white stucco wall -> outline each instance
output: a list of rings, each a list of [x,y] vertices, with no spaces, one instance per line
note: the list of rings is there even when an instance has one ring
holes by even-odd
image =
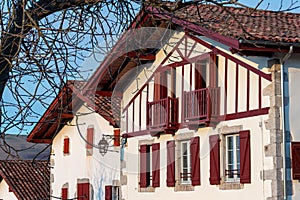
[[[7,200],[17,200],[17,199],[13,192],[9,192],[9,187],[4,179],[0,182],[0,199]]]
[[[201,128],[197,131],[195,131],[184,129],[179,130],[173,138],[171,135],[161,135],[159,139],[149,136],[151,135],[136,137],[128,139],[128,144],[125,150],[126,167],[124,171],[128,181],[126,186],[123,187],[123,197],[127,200],[136,200],[141,199],[145,200],[162,199],[201,199],[205,196],[205,199],[223,199],[238,200],[243,199],[247,200],[258,199],[264,199],[271,196],[271,182],[262,180],[261,175],[262,171],[270,169],[273,167],[272,158],[264,158],[264,146],[270,141],[267,140],[269,132],[265,129],[264,122],[267,118],[266,114],[265,116],[260,116],[224,122],[218,125],[215,129],[211,128]],[[222,190],[218,188],[220,186],[210,185],[209,180],[210,160],[209,151],[209,135],[218,134],[219,130],[225,126],[242,126],[243,130],[250,130],[251,162],[251,184],[244,184],[243,189],[229,190]],[[166,142],[177,138],[186,134],[192,134],[191,137],[200,136],[200,158],[201,180],[201,186],[194,186],[194,191],[174,191],[174,187],[166,187],[166,160],[167,156],[166,147]],[[155,188],[155,192],[139,192],[139,163],[139,155],[138,151],[139,145],[139,141],[147,141],[155,143],[160,143],[160,188]],[[225,172],[221,171],[221,175]],[[222,149],[222,142],[220,146]]]
[[[51,173],[53,177],[53,181],[51,185],[52,192],[52,196],[57,197],[61,197],[61,189],[67,182],[69,192],[68,197],[72,198],[76,197],[77,181],[79,179],[88,179],[93,189],[93,199],[104,199],[104,185],[112,185],[114,180],[120,180],[119,171],[120,160],[119,157],[119,147],[112,147],[108,148],[116,152],[109,152],[104,156],[100,155],[98,148],[93,148],[93,156],[86,156],[86,143],[85,141],[87,129],[90,125],[94,127],[94,145],[97,145],[102,137],[102,134],[113,135],[113,127],[98,114],[83,106],[77,111],[78,119],[77,121],[75,116],[70,125],[64,126],[62,130],[57,134],[53,141],[51,158],[52,166]],[[70,155],[63,155],[63,141],[65,137],[69,137],[70,141]],[[113,141],[109,144],[113,146]]]
[[[299,120],[300,106],[299,102],[300,98],[300,92],[299,88],[300,84],[300,54],[294,54],[284,63],[285,77],[286,75],[285,84],[285,93],[287,98],[285,100],[286,104],[285,108],[286,114],[286,125],[287,133],[290,134],[290,142],[300,142],[300,125]],[[292,180],[292,169],[288,169],[288,179],[290,179],[292,184],[292,188],[291,195],[293,200],[300,199],[300,185],[299,180]],[[290,148],[290,144],[286,143],[287,153],[291,153]]]

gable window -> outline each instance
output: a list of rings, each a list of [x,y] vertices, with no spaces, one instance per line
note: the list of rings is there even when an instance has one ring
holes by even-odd
[[[140,183],[140,188],[144,188],[151,187],[152,185],[153,188],[161,186],[160,185],[160,152],[159,150],[160,146],[159,142],[154,144],[148,145],[141,145],[140,148],[140,180],[139,185]]]
[[[226,181],[239,181],[240,177],[240,147],[239,149],[240,143],[239,138],[239,134],[235,134],[233,135],[229,135],[225,136],[226,144],[226,148],[225,146],[226,152],[226,166],[225,171]]]
[[[190,146],[190,142],[189,140],[187,141],[182,141],[181,144],[181,174],[180,172],[181,183],[186,184],[190,184],[191,182],[191,157]]]
[[[64,155],[66,155],[70,153],[70,141],[68,137],[65,137],[63,141],[63,151]]]

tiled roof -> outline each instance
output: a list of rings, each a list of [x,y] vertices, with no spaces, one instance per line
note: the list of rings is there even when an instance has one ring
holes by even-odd
[[[33,162],[33,161],[12,160],[10,161],[0,161],[0,175],[6,182],[9,186],[10,189],[15,195],[18,199],[26,200],[49,199],[50,185],[50,169],[48,166],[46,161],[37,161]]]
[[[273,42],[290,43],[300,43],[300,14],[262,10],[248,8],[224,7],[207,4],[201,4],[197,5],[192,4],[168,14],[171,16],[181,20],[191,22],[196,25],[219,34],[232,39],[252,40],[260,40]]]

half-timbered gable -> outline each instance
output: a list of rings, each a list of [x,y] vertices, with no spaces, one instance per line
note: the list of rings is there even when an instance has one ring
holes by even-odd
[[[174,33],[174,35],[162,50],[157,55],[157,57],[163,56],[160,63],[156,63],[148,69],[147,73],[141,72],[124,93],[124,99],[129,100],[124,103],[123,113],[126,125],[125,132],[131,136],[152,133],[156,134],[162,132],[174,134],[180,128],[186,127],[190,128],[202,126],[215,126],[218,122],[223,121],[255,116],[268,113],[269,105],[269,99],[263,97],[263,90],[271,81],[271,76],[268,72],[258,69],[259,64],[236,55],[234,55],[224,49],[218,47],[188,33]],[[170,47],[173,43],[177,44]]]

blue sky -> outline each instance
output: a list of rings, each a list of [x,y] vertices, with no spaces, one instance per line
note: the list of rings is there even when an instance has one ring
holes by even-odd
[[[284,10],[288,9],[292,4],[293,6],[293,8],[298,7],[300,7],[300,2],[296,0],[263,0],[264,1],[260,4],[258,8],[261,9],[275,10],[276,11],[280,10]],[[256,6],[261,0],[239,0],[239,2],[250,7],[256,7]],[[300,9],[298,8],[291,11],[289,12],[300,13]],[[281,7],[281,3],[282,1],[282,5]]]

